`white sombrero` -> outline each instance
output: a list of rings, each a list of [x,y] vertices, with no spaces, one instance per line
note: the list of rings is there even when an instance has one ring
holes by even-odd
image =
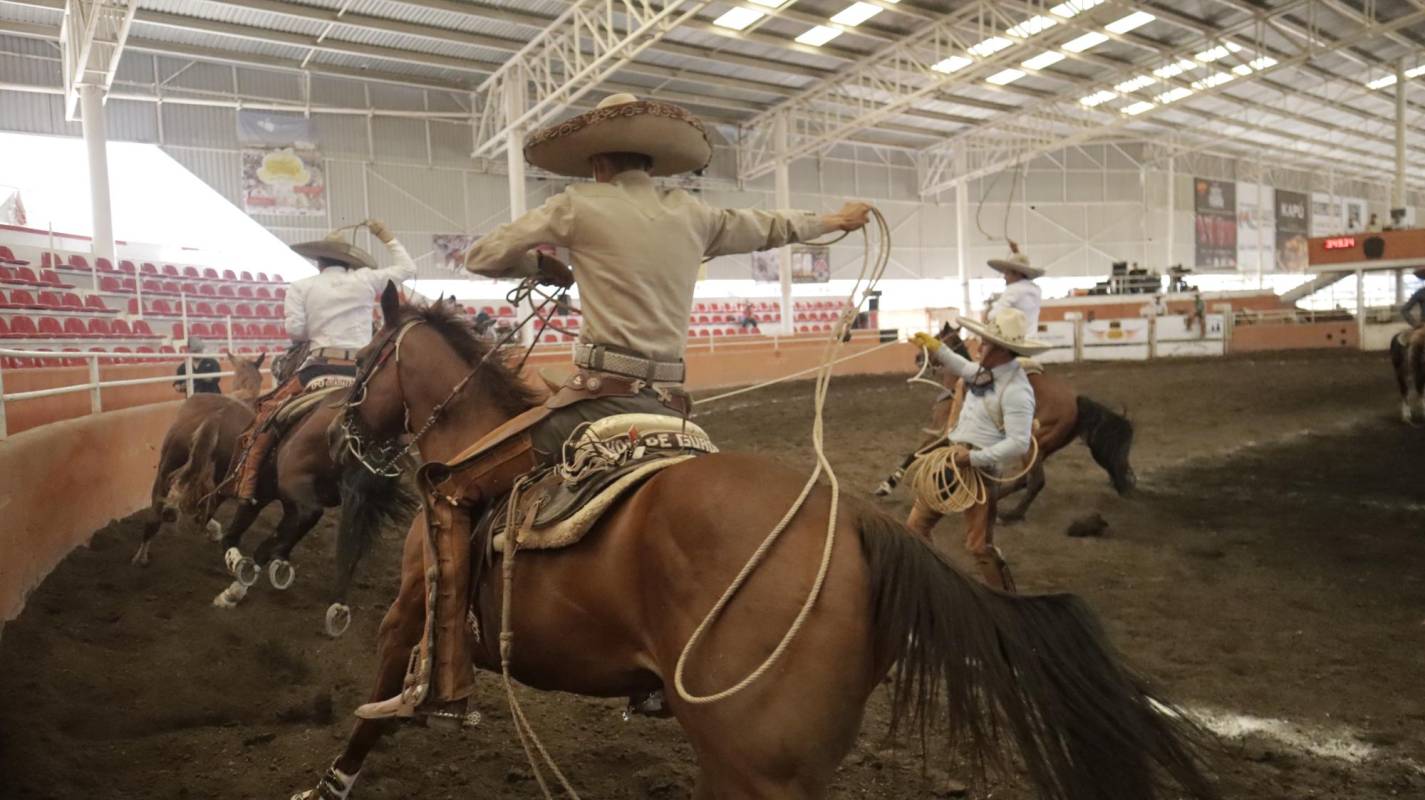
[[[963,316],[959,321],[962,327],[984,340],[991,342],[1023,356],[1032,356],[1043,352],[1053,347],[1048,343],[1028,338],[1027,319],[1020,310],[1012,308],[1007,308],[996,311],[988,322],[979,322]]]
[[[605,97],[595,109],[532,134],[525,140],[524,155],[530,164],[557,174],[573,177],[592,177],[591,156],[607,153],[635,153],[648,156],[653,162],[651,175],[668,176],[703,169],[711,159],[712,149],[701,121],[681,107],[657,101],[641,100],[630,94],[620,93]]]
[[[988,259],[988,266],[1000,272],[1012,271],[1022,274],[1031,279],[1044,275],[1044,270],[1032,266],[1027,255],[1023,253],[1013,253],[1008,259]]]
[[[335,231],[323,239],[291,245],[291,250],[309,259],[332,259],[343,263],[354,269],[375,268],[377,264],[371,255],[349,243],[343,231]]]

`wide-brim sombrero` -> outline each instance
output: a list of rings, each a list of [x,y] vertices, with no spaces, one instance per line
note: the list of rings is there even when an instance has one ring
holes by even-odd
[[[336,233],[324,239],[291,245],[291,250],[309,259],[330,259],[342,262],[355,269],[376,268],[376,262],[371,255],[349,243],[341,233]]]
[[[1000,272],[1013,271],[1032,279],[1042,276],[1045,270],[1032,266],[1027,255],[1020,253],[1015,253],[1007,259],[989,259],[986,265]]]
[[[1033,356],[1051,349],[1052,345],[1046,342],[1028,338],[1027,321],[1023,313],[1017,309],[1010,308],[997,311],[988,322],[981,322],[964,317],[960,318],[959,322],[964,329],[984,340],[991,342],[1023,356]]]
[[[595,109],[533,133],[525,140],[524,155],[530,164],[556,174],[585,178],[592,177],[591,157],[606,153],[634,153],[648,156],[652,161],[651,175],[668,176],[704,169],[712,157],[712,148],[703,125],[694,115],[679,106],[652,100],[640,100],[629,94],[613,94],[601,101]]]

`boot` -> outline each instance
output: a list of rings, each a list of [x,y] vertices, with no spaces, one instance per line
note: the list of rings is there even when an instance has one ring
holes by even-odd
[[[257,492],[261,469],[276,434],[270,429],[265,429],[256,433],[251,444],[239,465],[235,496],[239,503],[254,503]]]
[[[975,555],[974,560],[983,582],[992,588],[1009,593],[1018,593],[1010,570],[1007,563],[997,548],[991,547],[989,552]]]

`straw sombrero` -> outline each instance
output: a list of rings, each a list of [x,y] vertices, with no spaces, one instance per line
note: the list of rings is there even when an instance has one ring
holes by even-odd
[[[1043,352],[1053,347],[1048,343],[1028,338],[1027,319],[1021,310],[1010,308],[1004,308],[996,311],[988,322],[979,322],[962,316],[959,321],[962,326],[976,336],[1010,350],[1022,356],[1032,356]]]
[[[1011,271],[1021,273],[1031,280],[1044,275],[1044,269],[1032,267],[1028,255],[1021,253],[1013,253],[1008,259],[989,259],[987,263],[989,267],[1001,272]]]
[[[306,242],[290,245],[293,251],[306,258],[315,259],[325,258],[339,261],[354,269],[375,268],[377,264],[371,255],[349,243],[342,231],[335,231],[322,240]]]
[[[622,152],[645,155],[653,160],[652,176],[668,176],[703,169],[711,159],[712,149],[701,121],[681,107],[657,101],[641,100],[630,94],[620,93],[605,97],[593,110],[533,133],[525,140],[524,155],[530,164],[560,175],[585,178],[592,177],[591,157],[598,154]]]

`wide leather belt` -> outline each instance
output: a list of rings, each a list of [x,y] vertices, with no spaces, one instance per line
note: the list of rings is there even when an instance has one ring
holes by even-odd
[[[574,359],[576,366],[653,383],[682,383],[685,376],[685,364],[681,362],[660,362],[639,354],[624,351],[603,345],[581,344],[576,346]]]
[[[330,360],[355,362],[359,348],[323,347],[312,349],[307,357],[318,357]]]

